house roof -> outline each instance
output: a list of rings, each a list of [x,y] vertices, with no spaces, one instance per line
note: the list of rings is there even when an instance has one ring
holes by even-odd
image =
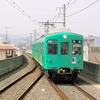
[[[10,46],[0,46],[0,50],[13,50],[14,48]]]

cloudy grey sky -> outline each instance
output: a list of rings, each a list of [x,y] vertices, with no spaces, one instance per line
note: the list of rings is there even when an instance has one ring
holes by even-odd
[[[63,17],[62,14],[58,17],[57,15],[61,12],[59,11],[63,12],[61,7],[63,7],[63,4],[66,4],[66,27],[70,28],[72,32],[78,33],[83,35],[86,36],[89,34],[96,36],[100,36],[100,1],[98,0],[0,0],[0,33],[5,33],[6,31],[5,27],[9,27],[8,29],[8,33],[13,34],[28,34],[35,31],[33,30],[36,29],[38,33],[43,33],[43,28],[40,28],[38,24],[40,24],[37,22],[45,22],[48,20],[55,22],[61,22],[63,21]],[[56,27],[61,27],[64,25],[60,24],[56,24]],[[86,8],[88,9],[83,9]],[[22,13],[23,10],[23,15]],[[90,5],[92,6],[89,6]],[[71,7],[68,7],[69,6]],[[75,15],[72,15],[73,14]],[[70,15],[72,16],[69,16]]]

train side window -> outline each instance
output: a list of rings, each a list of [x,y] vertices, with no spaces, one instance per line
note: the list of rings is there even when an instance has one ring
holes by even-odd
[[[69,43],[67,42],[61,42],[61,54],[68,54],[69,52]]]
[[[57,44],[48,44],[48,54],[57,54]]]

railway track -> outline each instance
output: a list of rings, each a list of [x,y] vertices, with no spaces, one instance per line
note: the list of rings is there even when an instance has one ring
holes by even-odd
[[[69,97],[69,93],[68,95],[66,91],[66,93],[62,92],[64,91],[62,90],[55,84],[51,81],[49,79],[50,83],[54,89],[55,89],[58,94],[62,99],[63,100],[72,100],[71,97],[70,95]],[[76,87],[75,88],[79,89],[77,90],[79,91],[83,94],[81,95],[85,95],[83,97],[85,96],[87,99],[86,100],[88,100],[88,99],[91,100],[98,100],[87,92],[83,90],[85,89],[83,89],[78,85],[75,83],[72,84]],[[31,55],[29,54],[26,55],[30,56],[31,59]],[[76,100],[78,100],[77,98]],[[83,100],[84,100],[85,99],[83,99]]]
[[[48,81],[51,83],[52,86],[56,91],[58,94],[62,98],[62,100],[73,100],[73,97],[71,95],[69,95],[69,93],[67,92],[67,89],[65,89],[66,85],[65,86],[63,89],[60,88],[62,87],[62,83],[61,86],[58,86],[58,84],[52,82],[51,80]],[[72,84],[71,88],[69,88],[69,91],[73,91],[74,86],[76,88],[76,91],[80,91],[81,93],[78,94],[82,97],[81,100],[98,100],[91,95],[82,89],[81,87],[78,86],[77,84],[74,83],[69,83]],[[79,96],[76,97],[74,96],[74,100],[80,100],[80,99],[78,98]],[[64,92],[64,88],[66,92]],[[85,97],[86,99],[82,98]],[[74,93],[75,91],[73,92]],[[75,95],[75,94],[72,94]],[[82,96],[81,95],[82,95]]]
[[[50,82],[52,86],[58,94],[62,99],[63,100],[71,100],[69,96],[67,95],[62,91],[61,92],[61,88],[60,90],[56,84],[54,84],[50,79],[49,82]]]
[[[62,90],[55,84],[50,80],[49,80],[52,86],[56,91],[60,97],[64,100],[72,100],[70,96],[66,93],[62,92],[64,91]],[[98,100],[87,92],[83,90],[85,89],[83,89],[78,85],[75,83],[72,84],[76,87],[75,88],[79,89],[77,90],[82,92],[82,95],[86,96],[86,98],[89,98],[91,100]],[[31,57],[31,55],[29,53],[28,55]]]
[[[23,97],[27,96],[25,95],[28,94],[32,87],[35,86],[36,83],[40,80],[43,75],[43,73],[42,73],[38,76],[37,77],[28,88],[24,91],[22,93],[17,99],[17,100],[21,100],[25,98]]]
[[[21,72],[23,73],[21,73],[18,72],[18,73],[23,75],[17,76],[19,77],[14,79],[8,84],[6,85],[8,86],[3,87],[0,91],[0,100],[5,100],[3,99],[8,100],[8,99],[11,100],[18,100],[23,97],[24,94],[27,93],[28,90],[37,83],[39,79],[43,76],[43,74],[37,65],[36,67],[35,65],[31,59],[32,59],[30,55],[26,53],[23,54],[27,57],[28,62],[28,66],[33,66],[32,67],[28,67],[29,69],[29,70],[28,72],[26,67],[26,70],[23,71],[26,73]]]
[[[82,92],[82,94],[83,94],[89,98],[91,100],[97,100],[97,99],[87,92],[78,85],[75,83],[72,84],[78,89],[78,90]]]
[[[84,86],[82,89],[81,85],[77,85],[76,83],[68,82],[63,81],[65,82],[58,81],[60,82],[56,82],[54,83],[55,85],[58,89],[56,90],[60,90],[63,95],[63,98],[61,99],[66,100],[100,100],[98,99],[86,91],[85,90]],[[89,89],[92,91],[92,88]]]
[[[6,90],[6,89],[9,88],[11,85],[15,84],[15,83],[24,77],[32,71],[37,67],[35,66],[34,62],[31,62],[30,59],[33,59],[28,55],[26,53],[24,53],[24,56],[27,57],[25,59],[27,58],[27,61],[24,61],[24,64],[22,64],[23,65],[18,68],[19,68],[11,72],[10,74],[9,73],[3,77],[5,77],[4,80],[6,80],[6,76],[7,76],[7,79],[8,77],[11,77],[11,78],[9,78],[9,80],[3,82],[8,83],[8,84],[5,84],[5,86],[0,88],[0,93],[1,93]],[[11,77],[11,75],[13,76],[13,75],[15,75],[15,73],[17,73],[18,72],[19,73],[22,70],[25,69],[26,66],[28,65],[28,66],[33,65],[34,66],[29,68],[30,70],[26,71],[24,74],[23,72],[20,73],[21,75],[20,76],[16,75],[17,78],[14,79],[14,77]],[[23,73],[22,75],[21,73]],[[11,79],[11,78],[13,78]],[[12,80],[13,79],[13,80]],[[8,82],[9,82],[9,83]]]
[[[41,71],[40,66],[36,66],[36,67],[34,67],[34,69],[31,71],[23,76],[25,75],[17,80],[8,86],[9,86],[3,89],[3,90],[0,92],[0,100],[4,100],[4,99],[7,100],[10,99],[10,100],[22,100],[23,99],[24,100],[24,99],[27,100],[26,98],[29,97],[28,95],[30,95],[31,96],[31,98],[34,98],[36,100],[40,99],[41,97],[42,99],[51,98],[51,93],[48,92],[52,91],[54,94],[56,94],[56,98],[62,98],[57,100],[73,100],[73,97],[72,96],[74,96],[74,100],[80,100],[81,97],[81,100],[97,100],[96,98],[93,97],[94,97],[88,94],[87,92],[86,92],[82,89],[77,84],[73,83],[73,85],[70,87],[69,85],[66,86],[66,83],[65,83],[65,86],[63,87],[62,83],[61,85],[58,85],[54,83],[51,80],[48,81],[49,83],[48,84],[44,82],[44,80],[47,81],[47,78],[44,79],[44,80],[42,79],[43,77],[42,76],[45,76],[46,77],[41,70]],[[35,98],[35,96],[36,94],[35,93],[36,91],[32,88],[35,87],[36,84],[38,84],[38,83],[40,80],[43,80],[43,83],[40,83],[42,86],[46,84],[47,84],[46,86],[47,86],[46,88],[49,91],[43,92],[49,94],[49,96],[47,97],[47,95],[45,96],[45,94],[43,95],[43,93],[39,95],[38,93],[37,93],[38,96],[41,96],[37,98],[37,97]],[[81,91],[81,93],[80,94],[78,94],[78,96],[75,97],[76,94],[74,94],[73,95],[72,94],[70,96],[69,91],[73,91],[73,88],[72,87],[77,88],[73,93],[77,93],[77,91]],[[25,53],[25,55],[27,55],[30,59],[32,59],[30,54],[27,54]],[[31,90],[35,91],[35,92],[32,93],[32,94],[30,93]],[[49,84],[51,84],[51,85],[53,89],[50,88]],[[45,91],[45,89],[43,89],[41,91]],[[37,91],[38,91],[38,89],[41,89],[38,87]],[[34,93],[35,95],[33,95]],[[54,96],[53,98],[55,98]],[[82,95],[82,96],[79,95]],[[80,96],[80,99],[79,96]],[[85,99],[84,99],[85,96]],[[66,87],[68,87],[66,88]],[[50,90],[50,89],[52,89]],[[77,90],[77,89],[79,89]],[[55,92],[56,91],[56,93]],[[48,87],[49,86],[49,87]],[[63,87],[63,88],[62,88]],[[49,89],[50,88],[50,89]],[[42,96],[43,95],[43,96]],[[32,97],[33,96],[33,97]],[[52,100],[53,100],[53,99]]]
[[[46,74],[45,76],[46,78],[50,83],[51,85],[58,94],[62,99],[63,100],[70,100],[70,98],[63,93],[51,80],[47,78]],[[27,53],[24,53],[27,55],[31,57],[32,57],[31,54]],[[41,71],[43,71],[45,74],[45,70],[44,72],[42,68]],[[41,68],[41,67],[40,66],[40,68]]]
[[[1,92],[0,90],[0,100],[9,100],[7,99],[12,100],[20,100],[24,99],[24,98],[35,85],[41,78],[44,74],[41,72],[40,67],[41,66],[38,66],[34,67],[34,69],[28,73],[27,73],[18,79],[13,82],[3,89],[2,90]],[[26,55],[30,57],[31,58],[30,54],[23,53]]]
[[[24,77],[20,79],[15,82],[9,86],[4,89],[0,94],[0,100],[6,99],[9,100],[7,99],[12,100],[21,100],[26,93],[30,90],[32,86],[34,86],[43,75],[43,74],[38,67],[34,67],[36,68],[31,72],[28,74],[24,76],[22,76]]]

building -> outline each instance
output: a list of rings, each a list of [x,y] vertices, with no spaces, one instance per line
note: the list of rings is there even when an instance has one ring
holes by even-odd
[[[95,45],[95,39],[84,39],[84,43],[85,47],[86,45],[90,47],[94,47]]]
[[[95,45],[95,39],[84,39],[84,61],[89,61],[90,56],[89,55],[91,51],[91,50]]]
[[[14,57],[14,45],[12,44],[3,44],[2,38],[0,38],[0,60],[5,59],[12,57]]]

